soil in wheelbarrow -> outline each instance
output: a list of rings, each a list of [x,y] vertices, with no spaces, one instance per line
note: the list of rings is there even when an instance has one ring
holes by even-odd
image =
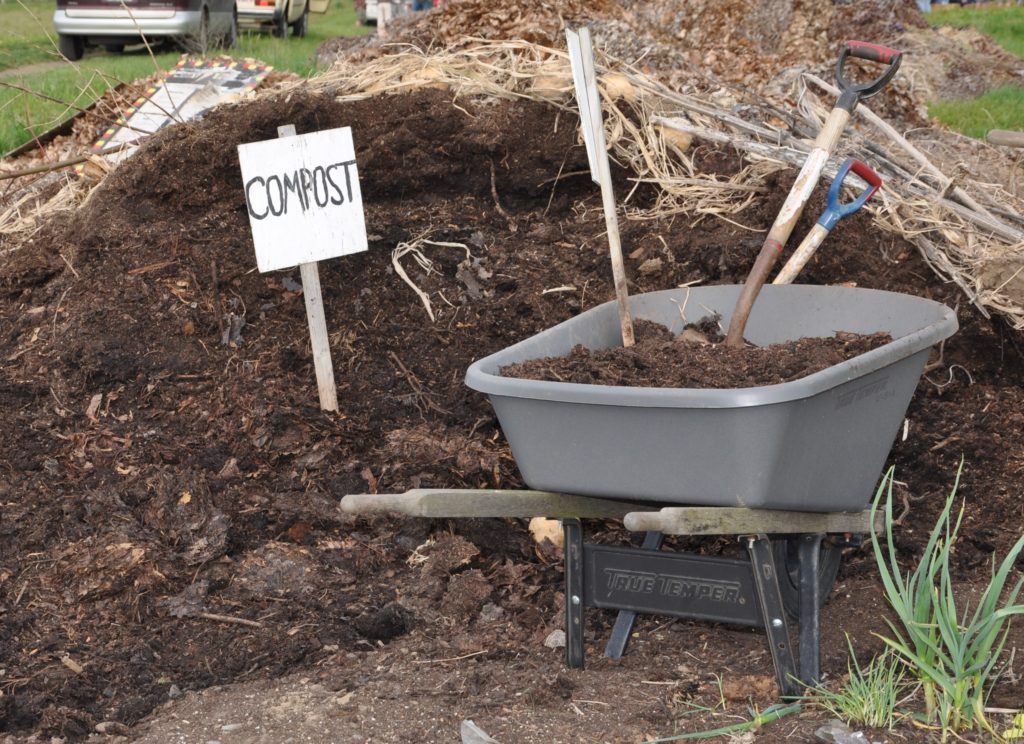
[[[830,367],[889,343],[892,339],[888,333],[858,334],[839,332],[828,338],[807,338],[759,347],[754,346],[732,347],[726,346],[716,318],[707,317],[675,334],[661,324],[643,320],[634,323],[636,343],[629,348],[617,347],[595,351],[578,344],[567,356],[535,359],[503,367],[500,371],[503,376],[558,382],[637,387],[692,388],[742,388],[778,384],[798,379]]]
[[[586,173],[586,154],[564,112],[526,103],[473,103],[438,91],[342,104],[295,93],[211,112],[203,121],[163,131],[114,172],[77,212],[56,217],[0,266],[0,628],[0,741],[105,739],[120,732],[143,742],[456,741],[460,721],[470,718],[500,742],[633,741],[720,726],[772,702],[772,665],[762,634],[754,630],[642,617],[623,661],[600,658],[613,617],[599,610],[587,614],[588,669],[567,671],[553,633],[562,625],[561,553],[549,543],[537,544],[520,520],[429,520],[347,517],[337,510],[342,494],[426,487],[516,488],[522,484],[488,403],[461,383],[469,363],[613,297],[599,197]],[[911,245],[873,230],[867,214],[840,224],[803,276],[810,283],[844,282],[923,295],[958,307],[962,329],[931,362],[894,447],[898,555],[913,563],[962,458],[966,515],[952,568],[965,598],[976,597],[990,570],[990,556],[1005,552],[1024,523],[1019,487],[1024,460],[1024,369],[1017,335],[977,314],[952,287],[936,279]],[[240,142],[272,138],[285,122],[300,130],[353,125],[370,235],[370,251],[320,265],[339,390],[339,413],[319,411],[298,272],[256,273],[234,147]],[[783,173],[760,200],[726,222],[711,217],[622,223],[634,293],[693,283],[734,283],[744,277],[793,177]],[[850,553],[824,611],[824,668],[831,679],[846,673],[846,632],[862,662],[881,649],[885,604],[869,552]],[[827,716],[812,710],[758,733],[757,741],[807,740]],[[989,705],[1014,709],[1024,695],[1019,660],[996,683]],[[698,168],[732,174],[741,167],[734,155],[701,146],[693,154]],[[590,525],[592,539],[628,541],[617,524]],[[708,554],[730,551],[731,540],[684,543]],[[796,231],[803,235],[822,206],[819,194]],[[430,299],[433,320],[394,262]],[[1024,636],[1015,625],[1006,650],[1022,648]],[[918,741],[928,734],[903,727],[898,736]],[[466,248],[416,242],[421,236]],[[620,194],[632,186],[617,170]]]

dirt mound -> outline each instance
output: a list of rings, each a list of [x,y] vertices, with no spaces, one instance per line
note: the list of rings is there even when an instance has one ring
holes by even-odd
[[[570,116],[540,103],[452,100],[438,90],[345,103],[299,93],[216,110],[200,121],[161,132],[111,175],[77,212],[57,219],[0,264],[0,401],[8,420],[0,435],[0,729],[81,739],[100,721],[133,724],[178,693],[305,669],[335,690],[360,691],[361,707],[343,711],[351,731],[370,732],[387,720],[389,741],[442,740],[454,712],[479,703],[474,715],[486,730],[494,709],[511,711],[495,729],[507,740],[576,740],[581,722],[568,702],[635,700],[625,719],[613,707],[586,720],[587,731],[613,730],[630,740],[671,730],[686,701],[714,692],[714,679],[684,664],[685,652],[701,654],[701,669],[772,673],[761,635],[691,624],[653,644],[638,640],[628,661],[571,677],[563,676],[557,655],[536,656],[546,635],[562,621],[557,554],[534,547],[523,525],[500,520],[365,520],[343,516],[336,505],[343,493],[400,491],[412,487],[515,487],[522,484],[488,403],[461,384],[468,363],[612,297],[600,203]],[[956,563],[959,579],[983,580],[990,551],[1003,551],[1019,531],[1016,487],[1022,456],[1024,366],[1013,335],[961,308],[962,332],[949,342],[921,387],[894,455],[905,509],[900,540],[905,557],[914,556],[962,454],[968,459],[962,488],[970,509]],[[300,131],[353,125],[371,250],[320,266],[341,408],[336,416],[319,411],[297,272],[256,273],[235,148],[241,142],[270,138],[287,122]],[[735,282],[745,275],[794,175],[783,172],[750,207],[730,221],[666,219],[622,223],[634,293],[692,282]],[[839,226],[802,277],[814,283],[845,281],[959,302],[954,290],[933,279],[911,245],[873,231],[869,217],[860,213]],[[844,628],[862,650],[874,642],[865,629],[880,629],[877,602],[844,598],[878,594],[869,560],[860,554],[848,563],[826,621],[825,668],[835,675],[845,671]],[[696,168],[739,170],[735,155],[703,147],[693,155]],[[996,707],[1021,698],[1020,682],[1006,676],[990,701]],[[395,269],[396,260],[433,303],[434,322]],[[685,687],[650,687],[653,670],[671,670]],[[796,229],[802,236],[824,204],[819,192]],[[587,632],[605,637],[609,618],[594,612]],[[425,261],[391,253],[400,242],[415,247]],[[550,713],[559,730],[538,729],[539,713]],[[420,722],[418,707],[448,719]],[[636,271],[657,256],[658,271]]]

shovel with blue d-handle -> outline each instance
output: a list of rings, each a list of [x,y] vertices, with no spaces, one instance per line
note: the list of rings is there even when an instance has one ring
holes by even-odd
[[[839,169],[828,192],[827,205],[817,222],[794,252],[772,283],[777,284],[789,284],[806,264],[828,234],[841,219],[857,212],[881,186],[881,179],[867,164],[853,158],[848,158]],[[844,204],[839,201],[841,187],[851,171],[865,181],[868,185],[852,202]]]
[[[836,64],[836,78],[840,92],[837,102],[822,127],[778,215],[769,232],[741,291],[731,316],[725,342],[726,346],[739,347],[744,345],[743,333],[748,319],[761,288],[766,281],[776,260],[781,253],[846,125],[859,101],[877,93],[892,79],[900,64],[903,55],[900,51],[865,42],[852,40],[845,43]],[[848,79],[847,62],[854,58],[887,66],[878,78],[859,84]]]

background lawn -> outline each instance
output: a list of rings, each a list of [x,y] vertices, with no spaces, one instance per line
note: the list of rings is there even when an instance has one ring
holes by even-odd
[[[1005,49],[1019,57],[1024,58],[1024,5],[1005,6],[975,5],[963,7],[948,5],[934,5],[932,13],[924,15],[932,27],[948,26],[959,28],[971,27],[990,36]]]
[[[159,70],[170,70],[181,56],[180,50],[169,47],[154,48],[152,56],[144,47],[131,47],[123,54],[110,54],[99,48],[89,48],[81,62],[71,63],[63,60],[56,51],[56,38],[52,28],[53,0],[10,0],[0,5],[0,154],[8,152],[74,115],[77,108],[85,108],[110,87],[150,75]],[[368,32],[357,25],[351,0],[333,0],[326,15],[311,14],[308,35],[304,38],[277,39],[267,31],[241,30],[237,46],[229,53],[236,58],[255,58],[274,67],[307,76],[318,70],[313,58],[316,50],[327,39]],[[57,99],[65,104],[45,100],[42,96]]]
[[[969,136],[983,138],[989,129],[1024,130],[1024,87],[1017,85],[999,87],[977,98],[954,101],[933,102],[928,105],[929,114],[953,129]],[[1024,58],[1024,5],[1004,6],[976,5],[964,7],[935,5],[926,18],[933,27],[950,26],[958,28],[971,27],[989,35],[1005,49],[1019,57]]]

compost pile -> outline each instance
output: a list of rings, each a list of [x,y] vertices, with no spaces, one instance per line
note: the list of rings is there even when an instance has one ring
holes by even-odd
[[[621,663],[590,657],[589,672],[567,672],[559,650],[544,646],[562,623],[560,551],[515,520],[429,521],[342,516],[337,507],[343,493],[393,493],[415,487],[517,488],[523,485],[488,403],[461,383],[470,362],[612,298],[604,220],[567,98],[566,65],[549,51],[497,43],[446,56],[369,52],[361,78],[345,67],[279,95],[225,108],[156,136],[98,186],[41,179],[28,189],[45,208],[4,204],[0,252],[0,399],[8,419],[0,444],[0,730],[80,741],[93,731],[121,733],[184,692],[298,674],[325,692],[329,715],[321,729],[385,741],[449,741],[463,718],[474,718],[500,741],[634,740],[720,724],[714,715],[693,717],[694,705],[772,701],[772,665],[761,633],[645,617]],[[915,560],[962,457],[967,513],[955,559],[956,578],[968,591],[987,580],[991,553],[1005,553],[1024,521],[1017,489],[1024,460],[1024,367],[1017,333],[977,312],[960,287],[941,281],[899,232],[897,206],[844,220],[801,276],[810,283],[847,283],[926,296],[958,307],[962,330],[932,359],[893,451],[900,557]],[[795,174],[776,161],[749,161],[713,143],[708,104],[646,86],[636,102],[605,100],[617,193],[629,196],[621,225],[632,294],[695,283],[736,283],[744,278]],[[288,122],[301,132],[353,125],[370,241],[369,252],[323,263],[320,272],[341,403],[337,415],[319,411],[298,271],[256,273],[235,148],[239,143],[272,138]],[[846,671],[844,630],[863,659],[880,650],[884,608],[871,555],[853,551],[824,615],[824,670],[835,677]],[[632,31],[631,18],[672,8],[669,4],[596,6],[612,18],[594,32],[634,44],[620,52],[657,70],[660,50]],[[487,20],[497,38],[517,24],[555,24],[555,4],[529,3],[514,11],[468,2],[454,5]],[[645,119],[659,102],[683,103],[690,120],[709,131],[693,145],[671,143]],[[714,46],[714,13],[734,12],[739,4],[692,4],[703,25],[644,24]],[[995,688],[990,706],[1016,707],[1024,690],[1012,667]],[[586,631],[592,649],[607,639],[611,617],[592,611]],[[786,39],[758,39],[747,22],[751,56],[786,49]],[[820,186],[791,242],[805,234],[824,205]],[[681,542],[681,547],[720,554],[735,548],[725,540]],[[919,242],[943,230],[917,221],[903,231]],[[602,541],[629,540],[616,525],[596,525]],[[877,22],[893,29],[902,16],[880,13]],[[805,739],[821,721],[794,722]],[[731,35],[728,47],[746,55],[746,43]],[[556,85],[537,85],[546,65]],[[735,91],[716,99],[730,112]],[[431,13],[408,26],[450,17]],[[1007,648],[1024,643],[1015,626]]]
[[[346,56],[367,59],[392,52],[408,43],[423,48],[446,48],[479,40],[514,39],[560,47],[565,24],[584,24],[592,29],[595,44],[609,55],[676,83],[709,85],[719,81],[757,89],[792,65],[826,66],[833,61],[836,47],[848,39],[869,39],[878,43],[893,42],[909,30],[927,27],[916,5],[898,0],[876,0],[840,5],[828,0],[777,0],[763,3],[752,0],[658,0],[654,2],[619,1],[553,3],[546,0],[509,4],[470,0],[450,0],[442,10],[401,16],[393,22],[386,38],[330,40],[318,52],[323,62]]]
[[[413,487],[516,487],[522,485],[488,403],[461,384],[468,363],[612,297],[600,204],[570,117],[545,103],[461,100],[457,108],[443,91],[343,101],[297,92],[218,110],[199,122],[163,131],[109,176],[77,211],[57,214],[28,243],[11,243],[0,270],[0,398],[8,419],[0,437],[0,639],[0,728],[80,740],[99,723],[133,724],[179,692],[301,671],[358,703],[338,708],[346,725],[388,741],[448,739],[458,717],[486,718],[495,707],[511,713],[490,720],[491,734],[506,740],[574,740],[620,732],[628,738],[667,731],[689,701],[718,688],[713,673],[726,676],[737,699],[771,693],[743,680],[770,678],[771,660],[758,633],[680,622],[668,627],[646,620],[623,663],[596,662],[584,675],[563,672],[560,652],[541,643],[561,622],[558,552],[513,521],[358,519],[339,514],[338,499],[348,492],[394,492]],[[906,437],[895,444],[903,555],[912,560],[963,455],[968,514],[956,560],[959,580],[984,578],[991,550],[1003,552],[1018,534],[1024,368],[1016,335],[962,306],[962,331],[948,342],[912,403]],[[272,137],[283,122],[303,132],[353,124],[371,250],[320,265],[342,410],[336,416],[319,412],[297,272],[256,273],[234,146]],[[662,218],[622,223],[633,292],[741,280],[793,176],[781,171],[760,198],[730,220]],[[810,283],[849,282],[963,304],[956,289],[935,280],[911,244],[875,231],[862,213],[840,226],[802,276]],[[871,560],[860,552],[845,563],[839,590],[825,610],[825,670],[845,671],[843,629],[853,633],[859,653],[878,649],[881,606]],[[693,154],[700,171],[725,177],[743,167],[734,154],[703,147]],[[1018,677],[1005,677],[990,704],[1009,705],[1022,694]],[[611,618],[591,612],[589,632],[602,642]],[[796,230],[803,235],[823,205],[820,192]],[[583,719],[567,706],[573,699],[623,704],[589,706]],[[658,198],[646,186],[633,196],[640,207]],[[628,172],[618,168],[617,188],[628,188]],[[456,665],[420,661],[467,657]]]

